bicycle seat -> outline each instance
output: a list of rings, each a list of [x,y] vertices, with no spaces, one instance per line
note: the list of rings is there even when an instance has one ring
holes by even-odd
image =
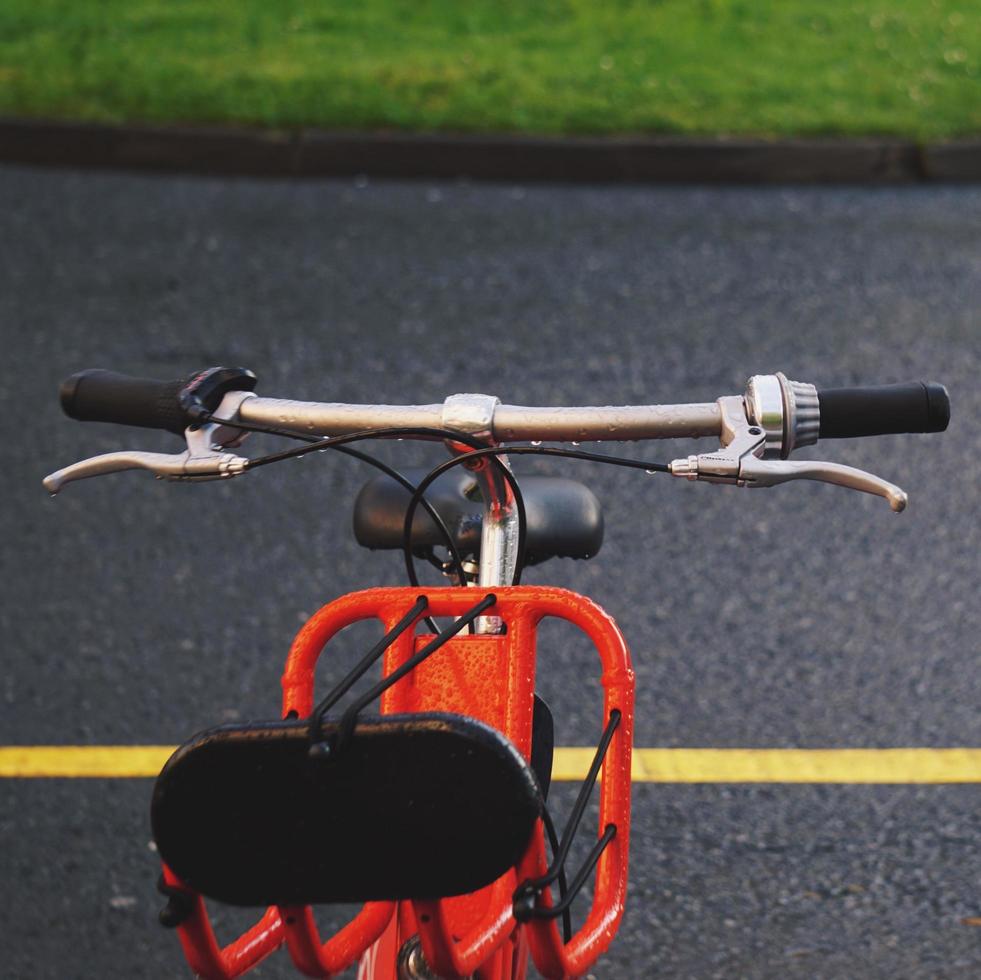
[[[337,745],[338,722],[324,721],[320,737],[331,752],[311,752],[309,721],[262,722],[209,728],[184,744],[170,758],[155,783],[151,812],[153,834],[162,859],[182,881],[203,895],[237,906],[291,905],[439,897],[468,893],[491,883],[521,860],[544,804],[533,770],[508,739],[482,722],[461,715],[432,713],[361,718],[343,744]]]
[[[526,564],[539,563],[553,557],[590,558],[601,549],[604,529],[602,507],[589,487],[571,479],[541,476],[526,476],[519,481],[527,518]],[[385,474],[369,480],[360,490],[354,506],[354,533],[359,544],[370,549],[401,549],[405,515],[410,495],[406,489]],[[426,498],[440,515],[452,535],[461,554],[479,555],[482,518],[482,501],[476,478],[463,465],[441,474],[427,490]],[[413,518],[411,546],[415,552],[444,544],[442,534],[426,511],[419,507]],[[422,469],[407,469],[402,472],[413,484],[418,484],[428,472]]]

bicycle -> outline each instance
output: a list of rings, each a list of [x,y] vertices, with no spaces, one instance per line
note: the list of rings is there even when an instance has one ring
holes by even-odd
[[[358,963],[358,977],[389,980],[443,976],[505,980],[527,976],[529,960],[547,977],[580,976],[610,947],[624,910],[629,852],[633,673],[626,643],[614,621],[589,599],[566,590],[520,584],[522,565],[560,555],[591,557],[603,541],[602,511],[585,485],[549,477],[515,478],[508,457],[526,455],[577,458],[719,484],[759,488],[808,478],[882,496],[897,513],[907,505],[902,489],[869,473],[835,463],[788,460],[792,451],[828,438],[946,430],[950,398],[942,385],[919,383],[848,389],[820,389],[776,374],[751,377],[745,393],[698,404],[591,408],[536,408],[502,405],[493,396],[466,394],[427,406],[345,405],[258,397],[255,375],[241,368],[211,368],[182,381],[158,382],[97,370],[79,373],[62,384],[61,403],[69,417],[164,429],[185,437],[187,449],[175,455],[119,451],[81,461],[48,476],[43,484],[53,494],[70,481],[138,468],[169,480],[226,480],[265,465],[328,449],[359,458],[384,471],[361,490],[355,505],[355,537],[366,547],[403,550],[410,586],[369,589],[329,602],[300,629],[286,661],[282,718],[210,728],[186,741],[167,762],[155,785],[151,819],[162,862],[163,924],[176,929],[192,971],[207,978],[239,977],[283,945],[304,975],[328,977]],[[603,735],[561,837],[547,809],[553,727],[547,707],[535,692],[536,628],[549,615],[571,621],[590,637],[602,662]],[[315,705],[313,672],[323,650],[341,629],[364,618],[381,620],[385,636]],[[720,449],[664,463],[583,451],[579,442],[717,436]],[[444,442],[451,457],[425,474],[401,473],[350,445],[357,441],[408,438]],[[218,947],[203,899],[267,909],[253,927],[224,948]],[[568,881],[565,864],[594,786],[602,774],[597,834],[585,862]],[[325,941],[317,930],[312,905],[363,901],[356,917]],[[232,452],[252,432],[299,439],[301,446],[250,459]],[[591,875],[595,879],[590,913],[574,934],[568,909]],[[338,714],[332,711],[379,659],[382,678]],[[421,587],[413,563],[426,559],[454,584]],[[364,710],[380,698],[377,716]]]

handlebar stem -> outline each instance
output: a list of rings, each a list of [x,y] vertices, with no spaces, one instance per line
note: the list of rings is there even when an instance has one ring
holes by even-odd
[[[506,454],[495,458],[485,457],[473,461],[468,465],[477,480],[483,499],[478,584],[483,588],[493,588],[511,584],[518,561],[519,519],[516,501],[509,482],[501,471],[501,466],[511,468]],[[496,397],[477,393],[463,393],[449,396],[444,402],[441,417],[441,427],[467,434],[492,446],[497,444],[493,437],[494,417],[499,401]],[[475,625],[478,633],[499,634],[503,626],[500,616],[479,617]],[[451,454],[470,452],[470,446],[447,441]]]

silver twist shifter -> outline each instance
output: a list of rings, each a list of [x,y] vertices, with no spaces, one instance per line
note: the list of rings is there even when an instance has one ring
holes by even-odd
[[[806,479],[829,483],[884,497],[896,513],[905,509],[909,497],[901,488],[865,471],[835,463],[819,461],[790,461],[786,458],[793,449],[816,443],[820,425],[819,403],[815,386],[792,381],[779,374],[755,376],[749,380],[745,397],[727,396],[717,400],[722,417],[721,449],[713,453],[695,455],[672,461],[670,468],[672,475],[694,480],[751,487],[766,487],[794,480]]]

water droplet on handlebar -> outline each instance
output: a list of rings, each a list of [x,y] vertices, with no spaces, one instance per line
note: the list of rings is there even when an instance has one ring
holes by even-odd
[[[654,475],[658,472],[657,471],[653,469],[646,469],[645,472],[650,475]]]

